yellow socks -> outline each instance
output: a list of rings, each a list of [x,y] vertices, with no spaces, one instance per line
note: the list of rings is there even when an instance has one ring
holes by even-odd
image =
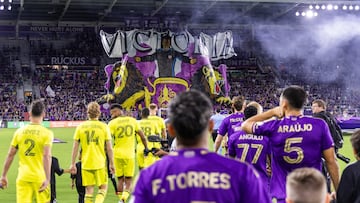
[[[84,203],[93,203],[93,195],[89,194],[85,194]]]
[[[108,191],[104,189],[100,189],[99,188],[98,193],[96,196],[95,203],[103,203],[107,192]]]

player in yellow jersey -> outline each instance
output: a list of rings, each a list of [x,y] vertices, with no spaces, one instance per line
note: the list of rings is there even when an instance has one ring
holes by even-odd
[[[146,137],[150,135],[160,135],[160,130],[159,130],[157,122],[153,120],[148,119],[150,112],[148,108],[144,108],[141,112],[141,116],[142,118],[139,122],[139,124]],[[148,153],[148,155],[144,157],[144,148],[142,144],[140,143],[141,141],[139,135],[137,138],[137,146],[136,150],[138,165],[140,169],[144,168],[149,166],[157,160],[159,160],[159,157],[152,154],[153,153]],[[158,143],[148,143],[149,150],[150,149],[155,148],[160,149],[162,144]]]
[[[109,122],[109,127],[114,140],[114,160],[116,172],[115,174],[118,178],[118,194],[120,202],[125,202],[130,194],[129,192],[131,187],[132,179],[134,175],[135,171],[135,147],[136,135],[139,135],[144,146],[147,151],[148,149],[146,139],[138,123],[133,117],[125,116],[123,111],[121,108],[120,113],[122,115],[114,119]],[[124,187],[124,181],[125,183],[125,190]]]
[[[37,203],[46,203],[50,201],[50,185],[51,151],[53,137],[53,133],[49,130],[41,125],[43,119],[45,115],[45,105],[40,101],[34,101],[31,107],[30,116],[30,124],[20,128],[14,134],[8,154],[5,162],[1,179],[2,186],[6,188],[8,184],[7,173],[17,152],[19,152],[19,163],[18,174],[16,182],[16,198],[18,203],[32,203],[35,197]]]
[[[152,103],[151,103],[149,107],[150,111],[150,116],[148,117],[150,120],[154,120],[158,123],[158,127],[161,131],[161,135],[162,139],[166,139],[167,137],[166,132],[166,128],[165,124],[164,119],[158,116],[157,115],[158,108],[156,104]]]
[[[87,203],[92,203],[93,201],[94,185],[99,186],[98,194],[96,196],[95,203],[101,203],[104,201],[107,191],[108,178],[106,160],[106,152],[109,158],[109,166],[111,173],[114,173],[114,168],[113,155],[110,130],[106,124],[98,120],[101,113],[99,104],[92,102],[87,105],[87,112],[89,120],[82,123],[77,127],[74,136],[74,141],[72,153],[71,168],[71,173],[76,175],[77,169],[75,163],[80,146],[82,151],[82,161],[81,165],[82,179],[82,185],[86,187],[84,202]]]

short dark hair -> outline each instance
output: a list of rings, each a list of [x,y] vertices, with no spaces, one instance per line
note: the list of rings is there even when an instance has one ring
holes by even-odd
[[[243,96],[236,96],[234,97],[233,97],[232,101],[233,107],[236,109],[234,110],[240,111],[243,107],[245,99]]]
[[[149,108],[143,108],[141,112],[141,116],[142,118],[146,118],[150,115],[150,111]]]
[[[150,109],[153,110],[157,108],[157,105],[155,103],[151,103],[149,106]]]
[[[307,94],[303,88],[299,86],[293,85],[294,86],[290,86],[285,89],[282,94],[283,98],[284,98],[288,101],[290,106],[295,109],[302,109],[305,104],[307,100]]]
[[[326,102],[324,100],[320,99],[317,99],[313,101],[312,104],[317,104],[318,106],[324,108],[322,109],[326,109]]]
[[[177,138],[179,142],[186,146],[191,146],[197,144],[201,138],[204,131],[207,127],[211,116],[213,107],[211,101],[206,95],[199,91],[195,90],[191,90],[179,94],[171,101],[168,112],[170,125],[172,125],[176,133]]]
[[[216,107],[215,111],[216,113],[220,113],[221,112],[221,108],[220,107]]]
[[[353,149],[355,150],[358,157],[360,157],[360,130],[356,130],[358,131],[355,131],[352,135],[350,139]]]
[[[244,109],[244,115],[246,121],[247,119],[256,115],[257,115],[258,111],[256,107],[254,106],[249,106]]]
[[[39,100],[37,100],[33,102],[31,106],[31,115],[35,117],[40,117],[42,114],[43,113],[45,112],[45,106],[43,102]]]
[[[111,110],[117,108],[121,110],[123,110],[122,106],[120,104],[116,103],[112,104],[110,108]]]

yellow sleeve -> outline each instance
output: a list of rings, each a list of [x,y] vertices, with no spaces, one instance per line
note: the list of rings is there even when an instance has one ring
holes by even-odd
[[[166,129],[164,120],[161,118],[159,120],[159,124],[160,130]]]
[[[45,141],[44,145],[52,146],[53,142],[53,140],[54,136],[52,131],[48,130],[47,131],[49,132],[45,133],[48,135],[46,136],[45,137]]]
[[[11,142],[11,146],[15,147],[16,148],[17,148],[19,143],[18,142],[18,138],[17,140],[18,134],[18,133],[20,129],[18,129],[14,134],[14,135]]]
[[[77,127],[74,134],[74,138],[72,139],[79,141],[80,139],[80,127],[81,125]]]
[[[106,133],[106,139],[105,140],[107,141],[112,139],[110,129],[107,125],[104,125]]]

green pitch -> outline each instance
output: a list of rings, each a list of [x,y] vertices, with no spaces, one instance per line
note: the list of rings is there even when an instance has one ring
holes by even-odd
[[[56,138],[66,142],[67,143],[54,143],[52,152],[53,156],[57,157],[62,168],[69,168],[71,160],[71,153],[73,141],[72,139],[74,131],[74,128],[54,128],[50,130],[52,130]],[[76,189],[72,190],[71,187],[71,180],[69,174],[64,174],[61,176],[56,176],[57,198],[58,202],[63,203],[77,203],[77,194]],[[15,184],[16,180],[17,171],[18,163],[18,156],[16,156],[8,174],[9,186],[6,190],[0,190],[0,202],[16,202]],[[8,151],[14,129],[0,129],[0,164],[1,162],[0,170],[2,170],[5,158]],[[345,142],[344,147],[339,151],[345,156],[351,158],[352,162],[355,161],[352,151],[351,145],[349,141],[350,136],[345,136]],[[112,185],[109,181],[109,188],[107,196],[105,202],[117,202],[118,200],[117,196],[116,196]],[[342,171],[346,165],[341,161],[339,161],[340,166]],[[212,143],[209,143],[211,150],[212,148]]]

